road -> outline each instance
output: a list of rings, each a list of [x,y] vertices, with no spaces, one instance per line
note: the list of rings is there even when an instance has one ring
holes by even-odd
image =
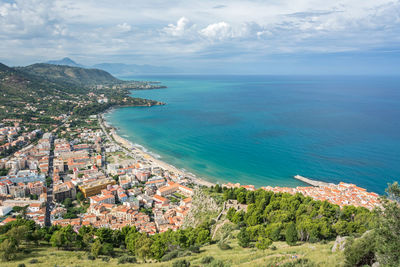
[[[51,226],[51,221],[50,217],[51,211],[54,206],[53,201],[53,183],[51,182],[50,186],[47,187],[47,196],[46,207],[45,222],[45,226]],[[51,140],[51,146],[49,158],[49,169],[48,176],[52,178],[54,169],[53,169],[54,149],[54,141],[55,137],[54,136]]]

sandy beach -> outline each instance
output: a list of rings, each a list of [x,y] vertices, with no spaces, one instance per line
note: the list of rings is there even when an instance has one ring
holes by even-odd
[[[153,156],[149,153],[145,151],[143,146],[136,146],[129,141],[119,135],[118,134],[115,128],[111,126],[106,122],[104,118],[104,114],[100,114],[101,118],[100,123],[102,127],[109,129],[112,137],[121,147],[125,149],[127,153],[132,154],[132,153],[147,160],[149,164],[153,167],[159,167],[178,177],[185,177],[191,180],[195,184],[210,187],[215,185],[214,183],[207,181],[203,179],[199,178],[192,174],[184,171]],[[134,157],[136,155],[131,155]]]

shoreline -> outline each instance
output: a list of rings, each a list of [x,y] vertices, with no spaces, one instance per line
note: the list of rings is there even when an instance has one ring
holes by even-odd
[[[125,138],[121,136],[117,133],[117,128],[111,125],[105,120],[105,115],[112,112],[115,107],[110,108],[99,115],[106,128],[108,128],[113,138],[117,143],[119,145],[124,148],[129,152],[133,151],[137,153],[143,158],[150,162],[153,167],[159,167],[170,172],[170,173],[174,173],[177,178],[187,178],[193,183],[197,185],[204,186],[208,187],[215,186],[217,183],[210,182],[203,178],[200,178],[184,169],[180,169],[162,160],[157,158],[158,154],[152,155],[153,153],[148,150],[143,146],[139,144],[134,144]],[[292,178],[312,187],[313,188],[322,188],[326,187],[339,186],[340,184],[344,184],[353,185],[351,184],[341,182],[338,184],[317,180],[310,178],[304,177],[298,174],[292,176]],[[305,187],[300,185],[295,187],[286,187],[278,186],[274,187],[284,189],[288,188],[294,190],[298,188],[303,188]],[[252,185],[241,185],[237,183],[240,187],[251,188],[256,189],[256,187]],[[258,188],[264,189],[269,187],[273,188],[265,185]],[[228,181],[227,185],[237,185]],[[222,186],[225,183],[218,183]],[[373,194],[377,194],[372,191],[371,192]]]
[[[157,158],[150,153],[145,147],[139,144],[134,144],[125,138],[119,135],[116,128],[108,124],[104,116],[108,113],[112,112],[114,108],[110,108],[104,112],[99,114],[101,121],[100,123],[102,128],[110,129],[110,134],[117,144],[128,151],[129,154],[133,152],[137,154],[148,161],[153,167],[159,167],[173,174],[177,177],[189,178],[191,182],[197,185],[210,187],[216,185],[216,184],[201,178],[199,178],[192,173],[185,171]]]

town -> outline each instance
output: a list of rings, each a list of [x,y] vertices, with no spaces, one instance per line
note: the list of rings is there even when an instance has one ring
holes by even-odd
[[[0,178],[1,217],[13,211],[24,212],[26,216],[42,226],[61,225],[104,227],[114,229],[120,229],[125,226],[135,226],[139,231],[150,234],[164,232],[169,229],[176,230],[181,226],[191,206],[191,197],[193,193],[193,182],[177,170],[173,172],[157,165],[141,151],[135,148],[127,149],[113,138],[119,138],[109,126],[105,127],[102,118],[95,115],[86,120],[86,127],[71,127],[71,123],[66,120],[64,125],[50,132],[42,133],[40,129],[27,133],[23,133],[19,136],[37,140],[17,151],[11,156],[4,158],[0,161],[0,168],[3,172]],[[14,127],[5,127],[0,129],[3,139],[12,138],[23,141],[21,137],[15,137],[22,129],[16,121]],[[14,218],[8,217],[2,223],[6,223]]]
[[[323,201],[327,201],[342,207],[346,205],[352,205],[356,207],[363,207],[371,210],[380,205],[379,195],[373,192],[369,192],[365,189],[349,183],[340,182],[339,184],[325,183],[321,183],[320,185],[312,186],[284,187],[276,187],[266,186],[260,188],[266,191],[271,191],[275,193],[288,193],[293,195],[299,193],[317,200]],[[242,187],[251,191],[255,191],[255,187],[252,185],[241,185],[238,183],[228,183],[221,186],[231,188],[238,188]]]

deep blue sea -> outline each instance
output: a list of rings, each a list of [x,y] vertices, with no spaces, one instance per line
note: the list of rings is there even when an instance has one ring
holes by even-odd
[[[354,183],[371,191],[383,193],[388,182],[400,181],[400,77],[337,76],[223,76],[178,75],[164,76],[130,77],[131,79],[161,81],[168,89],[141,91],[132,91],[133,96],[163,101],[168,105],[148,108],[120,108],[107,115],[108,121],[118,129],[119,133],[134,143],[141,144],[149,150],[161,156],[161,159],[211,181],[223,182],[227,181],[260,186],[295,186],[303,184],[292,177],[296,174],[328,182],[337,183],[341,181]]]

